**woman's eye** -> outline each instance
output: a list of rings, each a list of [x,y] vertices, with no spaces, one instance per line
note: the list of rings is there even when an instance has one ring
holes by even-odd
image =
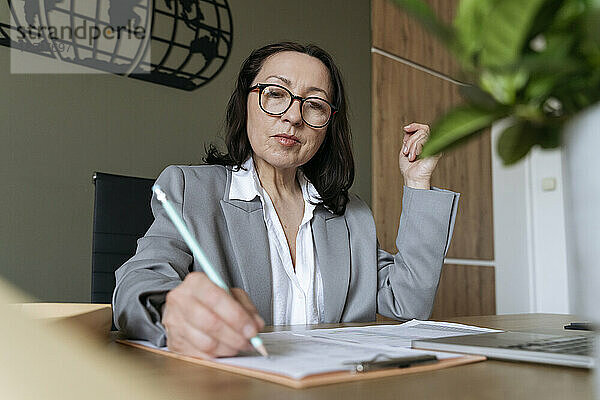
[[[308,102],[310,108],[316,110],[321,110],[324,108],[323,104],[322,104],[319,102],[309,101],[311,102]]]
[[[264,94],[270,98],[279,98],[283,97],[283,93],[282,92],[274,91],[266,91]]]

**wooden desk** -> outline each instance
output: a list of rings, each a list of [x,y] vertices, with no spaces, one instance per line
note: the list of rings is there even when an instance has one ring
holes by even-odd
[[[426,399],[592,399],[592,372],[580,369],[524,363],[489,361],[426,373],[332,385],[298,390],[267,382],[192,364],[127,346],[111,343],[110,348],[116,347],[119,352],[129,354],[138,361],[149,377],[171,385],[172,398],[217,399],[283,399],[287,400],[302,399],[337,399],[341,400],[362,399],[378,400],[391,398]],[[561,332],[564,325],[576,319],[567,315],[542,314],[510,315],[453,318],[448,321],[508,330],[547,332]],[[354,326],[367,324],[337,324],[325,326]]]

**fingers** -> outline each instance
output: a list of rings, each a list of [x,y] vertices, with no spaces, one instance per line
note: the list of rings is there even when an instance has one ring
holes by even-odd
[[[415,159],[421,154],[424,144],[427,139],[426,137],[423,141],[419,141],[415,143],[413,151],[414,157]]]
[[[224,290],[210,282],[203,283],[199,290],[201,296],[199,300],[218,316],[235,331],[238,332],[247,339],[254,337],[258,332],[258,325],[252,314],[247,311],[236,299]],[[218,325],[214,331],[218,331],[220,327]]]
[[[425,124],[417,123],[411,123],[402,128],[404,131],[408,133],[415,132],[420,129],[422,129],[428,131],[429,131],[429,125]]]
[[[198,357],[207,357],[230,356],[237,354],[241,350],[248,350],[252,347],[249,342],[265,324],[258,316],[258,312],[246,294],[240,289],[234,290],[230,294],[210,281],[204,273],[194,272],[187,276],[183,283],[168,293],[163,311],[162,322],[167,331],[167,343],[170,349],[181,353]]]
[[[238,349],[231,347],[220,341],[189,325],[188,325],[174,332],[169,331],[167,338],[167,346],[172,351],[183,354],[201,358],[211,358],[227,356],[235,356],[239,351]]]
[[[237,329],[229,324],[225,315],[221,314],[217,310],[208,308],[203,304],[198,304],[187,313],[188,324],[187,325],[197,330],[202,331],[205,335],[209,336],[219,343],[233,349],[240,350],[247,349],[249,345],[248,337],[243,334],[241,330]],[[206,351],[211,351],[206,348]]]
[[[416,160],[421,153],[423,146],[428,139],[430,130],[428,125],[412,123],[403,128],[406,133],[404,134],[402,150],[401,151],[411,162]]]
[[[247,293],[243,290],[239,288],[232,288],[231,293],[234,297],[254,318],[257,324],[259,331],[263,329],[265,325],[264,320],[260,316],[255,306],[252,302]]]

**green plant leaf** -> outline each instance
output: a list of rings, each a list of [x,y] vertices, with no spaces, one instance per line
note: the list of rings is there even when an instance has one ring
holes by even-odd
[[[545,34],[541,34],[547,44],[545,49],[539,53],[540,57],[548,62],[559,62],[562,60],[568,59],[568,54],[571,52],[577,36],[573,33],[567,32],[550,32]]]
[[[491,110],[487,110],[472,106],[468,105],[457,107],[449,112],[432,126],[430,138],[424,147],[421,156],[426,157],[436,154],[448,148],[458,141],[478,132],[483,129],[489,126],[495,121],[508,113],[508,109],[498,108]]]
[[[540,103],[550,96],[550,94],[557,83],[561,79],[561,75],[557,74],[537,74],[532,76],[527,86],[523,95],[525,100],[532,103]]]
[[[556,97],[562,101],[565,116],[572,116],[584,109],[600,101],[600,69],[595,69],[573,75],[557,84],[553,91],[552,95]]]
[[[582,18],[582,21],[584,38],[580,44],[580,49],[584,54],[589,62],[595,64],[595,66],[600,68],[600,41],[597,39],[600,38],[600,4],[597,5],[598,8],[593,9]],[[596,1],[600,3],[600,0]]]
[[[539,134],[538,141],[540,146],[545,149],[550,149],[559,147],[562,143],[562,138],[563,124],[556,124],[550,125],[546,124],[539,130]]]
[[[481,74],[479,83],[480,87],[492,95],[492,97],[502,104],[511,105],[515,103],[516,96],[517,92],[526,84],[529,76],[527,72],[523,69],[512,72],[493,72],[485,69]]]
[[[427,29],[431,32],[442,42],[448,45],[452,42],[454,36],[452,29],[438,19],[429,5],[421,0],[390,0],[399,7],[414,17]]]
[[[552,25],[550,29],[567,29],[576,25],[583,15],[585,15],[592,6],[588,0],[564,0],[562,6],[553,18],[549,18],[548,20],[552,20]]]
[[[494,3],[500,0],[485,1],[479,0],[461,0],[458,5],[458,8],[453,22],[453,26],[456,34],[455,38],[456,42],[455,46],[456,54],[464,67],[471,69],[475,67],[476,54],[481,50],[482,46],[481,27],[485,19],[493,7]]]
[[[523,56],[519,64],[526,70],[530,72],[531,76],[538,75],[562,75],[576,73],[587,68],[586,62],[580,58],[570,55],[566,55],[563,57],[550,58],[545,55],[531,53]]]
[[[600,9],[600,0],[583,0],[587,6],[591,8],[595,8]]]
[[[495,3],[493,8],[487,15],[481,29],[482,39],[482,48],[480,56],[480,65],[484,67],[497,68],[514,65],[520,57],[521,51],[528,36],[536,15],[547,0],[503,0]]]
[[[574,2],[581,4],[582,0],[547,0],[534,19],[531,26],[529,38],[532,38],[541,33],[545,33],[552,30],[561,29],[569,25],[572,18],[570,11]]]
[[[530,150],[537,141],[537,132],[528,124],[518,122],[506,128],[501,134],[497,142],[497,151],[505,165],[510,165],[515,163],[527,155]]]
[[[460,0],[456,17],[451,28],[440,22],[426,2],[419,0],[391,0],[415,17],[447,46],[461,62],[463,70],[478,87],[466,88],[467,105],[455,108],[433,124],[431,137],[424,147],[421,157],[427,157],[464,142],[500,118],[510,115],[515,123],[502,132],[497,143],[497,150],[505,164],[512,164],[523,158],[535,144],[549,149],[559,146],[564,125],[573,115],[600,101],[600,0]]]
[[[459,87],[459,92],[462,98],[464,98],[468,103],[473,104],[477,104],[478,108],[489,110],[493,110],[499,107],[499,103],[487,92],[482,89],[476,85],[465,85]]]

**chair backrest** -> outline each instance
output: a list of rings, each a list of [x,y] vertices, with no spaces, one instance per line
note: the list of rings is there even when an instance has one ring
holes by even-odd
[[[151,188],[155,180],[149,179],[116,175],[96,172],[93,177],[95,188],[94,219],[93,224],[92,273],[91,303],[111,303],[112,295],[115,285],[114,271],[135,254],[137,239],[143,236],[153,221],[153,217],[150,206]]]

